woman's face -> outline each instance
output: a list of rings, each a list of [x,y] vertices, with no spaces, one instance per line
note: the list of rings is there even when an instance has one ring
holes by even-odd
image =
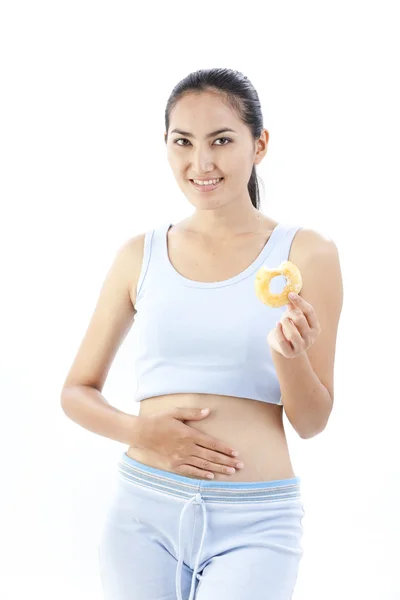
[[[218,207],[233,201],[250,202],[247,186],[253,166],[261,161],[267,151],[268,131],[263,130],[259,140],[253,140],[250,131],[237,114],[217,93],[209,92],[190,93],[180,99],[171,113],[167,144],[167,157],[177,183],[191,204],[197,208]],[[212,179],[223,177],[223,181],[212,192],[202,192],[196,189],[190,180],[198,178],[203,179]],[[225,128],[233,130],[211,135],[211,133]],[[174,132],[175,128],[185,133]]]

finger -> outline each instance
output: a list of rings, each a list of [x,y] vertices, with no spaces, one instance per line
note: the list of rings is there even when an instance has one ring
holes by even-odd
[[[294,350],[294,347],[290,340],[286,337],[283,328],[282,324],[280,321],[277,323],[276,330],[276,337],[279,344],[283,351],[290,352]]]
[[[291,319],[285,316],[281,321],[283,333],[288,341],[294,344],[301,338],[300,334],[295,323],[293,323]]]
[[[232,474],[236,473],[236,469],[234,467],[216,462],[213,462],[209,460],[195,456],[191,456],[186,459],[187,464],[192,464],[203,469],[206,469],[213,472],[228,474],[232,475]]]
[[[308,334],[309,334],[310,328],[308,321],[304,313],[297,309],[288,311],[285,317],[289,319],[294,323],[302,338],[305,339]]]
[[[294,324],[288,319],[284,319],[284,321],[287,321],[287,327],[286,331],[288,332],[286,335],[285,330],[283,330],[285,334],[291,345],[291,350],[297,352],[301,350],[304,345],[305,338],[302,337],[295,324]],[[308,330],[308,324],[307,327]]]
[[[223,454],[210,450],[208,450],[201,446],[197,445],[193,451],[193,455],[194,455],[204,460],[223,465],[233,467],[235,468],[239,462],[241,462],[238,458],[234,458],[226,456]]]
[[[290,299],[290,302],[297,308],[303,312],[309,324],[310,328],[318,329],[318,322],[315,310],[305,299],[298,295],[297,294],[295,299]]]
[[[201,432],[197,431],[193,438],[194,443],[205,448],[214,452],[218,452],[226,455],[232,458],[232,454],[235,450],[225,443],[219,440]]]
[[[203,471],[193,466],[185,465],[186,464],[175,467],[175,471],[177,474],[181,474],[188,477],[214,479],[214,474],[210,471]]]

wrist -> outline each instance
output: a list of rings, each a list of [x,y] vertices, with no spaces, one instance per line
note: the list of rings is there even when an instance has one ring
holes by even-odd
[[[141,448],[140,443],[140,435],[142,419],[139,415],[125,414],[123,419],[122,428],[122,435],[124,439],[124,443],[128,445],[133,448]]]

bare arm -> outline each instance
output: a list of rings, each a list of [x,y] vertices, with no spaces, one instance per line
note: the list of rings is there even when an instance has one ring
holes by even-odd
[[[64,413],[73,421],[86,429],[97,434],[130,446],[135,446],[139,416],[128,414],[109,404],[102,394],[97,389],[87,385],[75,385],[64,388],[61,399],[61,405]]]
[[[83,427],[95,433],[133,446],[135,442],[135,426],[141,420],[139,416],[127,414],[110,405],[101,393],[103,389],[109,370],[120,346],[128,333],[134,321],[135,312],[130,293],[135,290],[142,259],[144,238],[142,234],[129,240],[118,249],[102,285],[94,312],[63,385],[61,392],[61,406],[64,413],[72,420]]]

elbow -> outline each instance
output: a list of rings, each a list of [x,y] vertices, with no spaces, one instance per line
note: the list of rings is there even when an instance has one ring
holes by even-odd
[[[70,393],[72,386],[64,386],[61,391],[60,398],[61,406],[63,406],[67,400],[68,397]]]
[[[324,430],[325,426],[319,425],[321,424],[311,423],[308,419],[305,423],[303,418],[301,422],[297,422],[291,417],[286,413],[287,417],[293,428],[296,431],[300,438],[305,440],[312,438],[316,436]]]
[[[64,413],[68,416],[68,411],[74,398],[76,398],[77,385],[69,385],[63,387],[60,396],[60,401],[61,407]]]
[[[309,429],[305,431],[299,431],[299,436],[303,439],[310,439],[317,436],[325,430],[328,420],[321,425],[313,429]]]
[[[299,432],[300,437],[303,439],[309,439],[315,437],[324,431],[327,427],[332,410],[333,402],[330,398],[329,408],[325,410],[323,416],[319,418],[317,422],[314,422],[311,427],[309,422],[307,427]]]
[[[306,433],[299,433],[300,438],[305,440],[307,439],[310,439],[317,436],[317,435],[323,431],[323,429],[319,430],[310,432],[312,431],[310,431]]]
[[[63,412],[67,417],[68,415],[68,413],[69,397],[66,389],[63,389],[60,396],[60,405]]]

